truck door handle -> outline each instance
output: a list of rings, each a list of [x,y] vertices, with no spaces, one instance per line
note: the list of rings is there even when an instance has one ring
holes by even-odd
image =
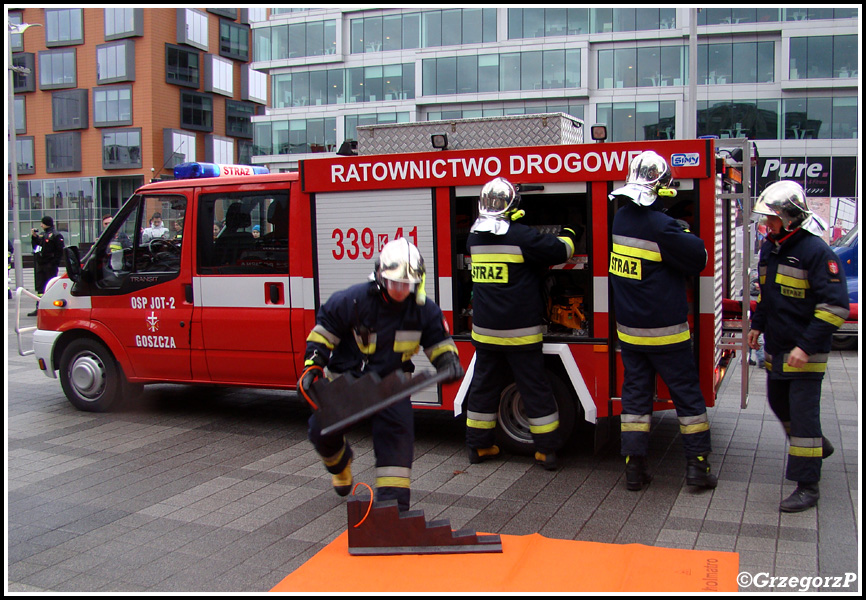
[[[184,288],[185,300],[187,303],[192,304],[194,300],[193,292],[193,288],[191,284],[184,284]]]
[[[282,293],[283,287],[282,283],[276,282],[270,282],[266,284],[268,291],[268,297],[270,304],[283,304],[283,295]]]

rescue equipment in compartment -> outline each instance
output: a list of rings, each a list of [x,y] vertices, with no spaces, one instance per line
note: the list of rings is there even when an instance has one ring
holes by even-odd
[[[225,165],[213,163],[195,162],[186,162],[178,165],[174,167],[174,179],[188,179],[218,177],[223,176],[227,177],[232,176],[246,176],[264,174],[269,174],[270,170],[266,167],[242,165]]]
[[[547,318],[549,322],[549,333],[565,333],[578,336],[585,336],[588,328],[588,319],[586,314],[584,301],[585,293],[579,286],[576,287],[566,275],[557,271],[551,271],[545,280],[544,291],[546,302]],[[559,331],[560,327],[568,328],[568,331]]]

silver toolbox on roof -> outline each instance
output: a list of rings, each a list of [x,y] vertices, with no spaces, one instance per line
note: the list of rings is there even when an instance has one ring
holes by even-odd
[[[539,114],[432,121],[377,125],[357,126],[357,150],[359,155],[409,153],[434,151],[431,141],[431,135],[442,133],[447,134],[447,149],[454,150],[505,147],[539,146],[583,143],[584,121],[563,113],[543,113]]]

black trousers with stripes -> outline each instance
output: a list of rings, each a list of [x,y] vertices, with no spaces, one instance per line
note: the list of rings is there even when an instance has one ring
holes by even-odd
[[[780,378],[768,373],[767,387],[769,405],[777,417],[783,424],[790,423],[789,437],[815,440],[813,448],[817,452],[820,448],[819,441],[822,437],[820,417],[820,400],[822,380],[814,378],[802,379]],[[820,480],[822,456],[805,456],[799,451],[796,442],[789,451],[786,475],[788,480],[804,483],[816,483]]]
[[[691,417],[706,414],[706,404],[700,389],[698,374],[692,349],[686,345],[682,349],[661,353],[639,352],[623,346],[621,353],[624,370],[624,380],[622,388],[622,413],[633,415],[651,415],[654,401],[656,374],[660,376],[670,391],[678,417]],[[622,431],[621,436],[621,455],[647,456],[650,432],[648,426],[646,431]],[[688,459],[711,451],[711,440],[709,428],[704,431],[682,434],[684,452]]]

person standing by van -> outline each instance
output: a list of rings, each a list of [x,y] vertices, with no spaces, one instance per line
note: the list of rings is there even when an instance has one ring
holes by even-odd
[[[63,236],[55,231],[53,218],[49,216],[44,216],[41,221],[41,232],[37,229],[33,229],[31,235],[31,244],[34,255],[34,273],[35,291],[40,298],[44,293],[46,285],[50,280],[58,275],[59,269],[63,254],[64,244]],[[37,316],[38,302],[36,308],[27,316]]]

